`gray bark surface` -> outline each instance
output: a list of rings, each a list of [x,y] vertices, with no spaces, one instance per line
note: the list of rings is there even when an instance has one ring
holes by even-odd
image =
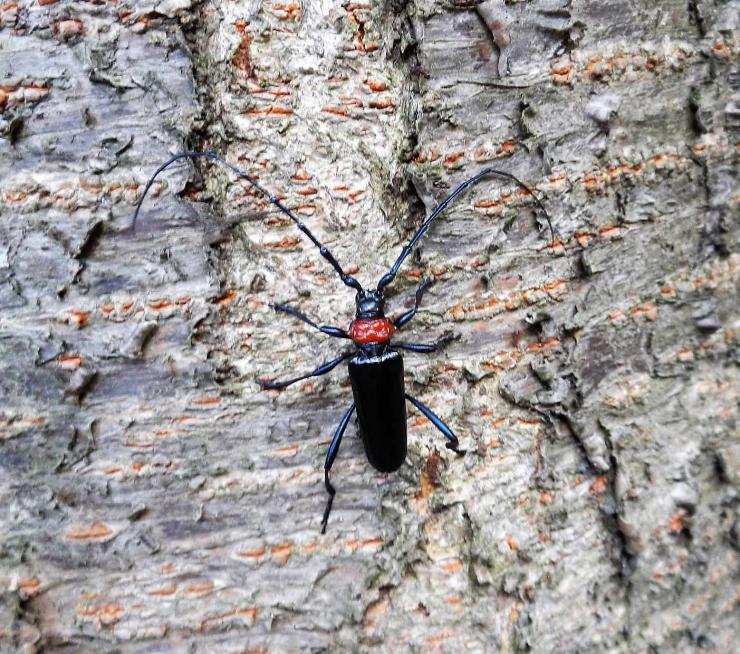
[[[737,2],[390,1],[386,2],[126,0],[114,3],[24,0],[0,5],[0,651],[43,652],[736,652],[738,572],[738,342],[740,81]],[[349,325],[355,298],[292,224],[228,172],[202,163],[173,166],[156,182],[133,231],[133,209],[150,174],[173,153],[187,149],[213,149],[254,175],[307,223],[366,287],[385,273],[422,219],[456,185],[485,166],[496,166],[530,183],[552,216],[555,243],[530,197],[506,181],[484,180],[447,210],[404,266],[388,297],[391,316],[410,306],[419,278],[434,279],[407,339],[430,343],[451,329],[457,338],[439,355],[405,357],[407,389],[437,412],[458,434],[468,454],[456,458],[430,423],[410,408],[408,460],[395,475],[371,469],[351,424],[333,470],[337,496],[326,536],[318,532],[325,499],[322,468],[328,442],[352,395],[344,368],[279,392],[259,390],[254,378],[286,378],[336,356],[337,344],[268,306],[288,301],[322,324]]]

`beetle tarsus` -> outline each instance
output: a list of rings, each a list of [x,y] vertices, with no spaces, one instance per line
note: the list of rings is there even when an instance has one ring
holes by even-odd
[[[454,452],[459,456],[464,456],[467,452],[467,450],[463,450],[459,449],[459,443],[446,442],[445,444],[446,448]]]
[[[336,493],[335,489],[329,480],[329,471],[325,469],[325,487],[329,495],[323,516],[322,521],[321,533],[325,535],[328,522],[329,515],[331,511],[334,498]]]

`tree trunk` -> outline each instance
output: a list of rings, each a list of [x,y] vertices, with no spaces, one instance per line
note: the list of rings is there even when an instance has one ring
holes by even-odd
[[[737,2],[613,2],[321,2],[149,0],[108,3],[21,0],[0,6],[0,180],[1,526],[0,650],[29,652],[730,652],[736,639],[738,441],[738,59]],[[328,441],[352,398],[345,368],[277,391],[261,391],[255,378],[290,378],[338,355],[342,345],[269,306],[287,301],[321,324],[347,326],[354,314],[354,296],[294,225],[230,172],[205,163],[174,165],[156,181],[133,230],[133,210],[149,175],[171,155],[184,149],[213,149],[254,176],[307,224],[348,271],[368,287],[386,272],[421,221],[458,183],[491,165],[531,184],[551,217],[555,239],[531,197],[507,180],[486,177],[442,214],[389,290],[389,315],[410,307],[420,278],[434,280],[404,341],[431,342],[451,330],[456,338],[439,355],[406,355],[406,390],[430,406],[456,431],[467,454],[457,458],[431,423],[409,408],[409,457],[396,474],[374,472],[351,423],[332,473],[337,495],[326,535],[318,533],[326,497],[322,468]]]

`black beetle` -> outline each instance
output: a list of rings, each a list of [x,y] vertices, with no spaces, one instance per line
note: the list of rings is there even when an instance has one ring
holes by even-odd
[[[344,284],[356,290],[356,315],[348,330],[332,326],[320,326],[295,308],[282,304],[271,305],[275,310],[287,313],[329,336],[351,340],[355,347],[308,373],[285,381],[256,380],[263,389],[282,389],[301,380],[326,374],[347,359],[354,401],[342,417],[329,447],[325,462],[325,486],[329,496],[323,516],[321,532],[325,532],[335,493],[329,474],[337,454],[344,433],[353,413],[357,411],[359,430],[368,460],[379,472],[393,472],[402,465],[407,451],[406,411],[405,400],[409,401],[445,435],[447,447],[461,455],[458,439],[449,427],[434,413],[418,400],[405,393],[402,356],[398,350],[427,353],[437,350],[441,344],[391,343],[392,334],[414,318],[429,282],[423,279],[416,291],[414,307],[394,320],[387,319],[384,310],[384,290],[395,278],[400,267],[433,222],[459,194],[485,176],[493,175],[515,182],[529,194],[544,213],[554,242],[554,232],[547,211],[531,189],[511,174],[491,168],[484,169],[455,188],[422,223],[387,273],[380,279],[375,290],[365,290],[355,278],[347,274],[331,253],[292,212],[253,178],[213,152],[190,151],[177,154],[160,166],[149,180],[137,205],[132,223],[134,229],[142,203],[157,176],[174,162],[183,159],[205,158],[223,165],[245,180],[284,214],[288,216],[319,250],[320,254],[330,263]]]

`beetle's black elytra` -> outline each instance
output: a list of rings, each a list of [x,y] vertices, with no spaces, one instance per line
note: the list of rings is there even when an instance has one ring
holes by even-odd
[[[427,418],[446,437],[446,447],[461,454],[458,439],[450,428],[426,406],[405,392],[401,350],[422,353],[434,352],[443,344],[391,343],[392,336],[415,316],[429,281],[423,279],[416,290],[414,307],[394,320],[387,319],[384,312],[384,290],[395,278],[400,267],[435,220],[456,197],[485,176],[492,175],[515,182],[529,194],[544,213],[554,242],[554,231],[545,207],[529,187],[511,174],[491,168],[484,169],[455,188],[424,221],[401,252],[388,273],[381,278],[374,290],[364,290],[359,281],[345,272],[332,254],[291,211],[250,176],[213,152],[190,151],[175,155],[159,167],[148,181],[136,208],[131,226],[134,230],[142,203],[157,176],[177,160],[205,158],[227,167],[291,219],[331,265],[344,284],[356,290],[356,315],[348,330],[333,326],[320,326],[295,308],[285,304],[272,304],[275,310],[287,313],[329,336],[351,340],[355,348],[305,374],[285,381],[256,380],[263,389],[282,389],[301,380],[325,374],[347,360],[354,401],[342,417],[329,447],[325,462],[325,486],[329,496],[323,516],[321,530],[325,532],[335,493],[329,478],[329,473],[337,455],[342,438],[353,413],[357,413],[360,434],[369,463],[380,472],[393,472],[402,465],[407,453],[406,399]]]

